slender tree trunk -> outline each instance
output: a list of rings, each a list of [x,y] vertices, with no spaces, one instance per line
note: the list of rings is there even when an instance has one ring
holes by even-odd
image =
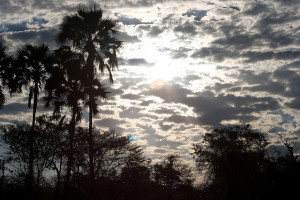
[[[30,199],[32,197],[32,193],[34,178],[34,170],[33,166],[34,158],[34,142],[35,128],[36,114],[38,99],[38,84],[35,84],[34,87],[34,96],[33,111],[32,124],[30,133],[29,138],[29,143],[30,147],[29,152],[29,160],[28,179],[28,187]]]
[[[69,151],[67,157],[68,155],[67,169],[66,178],[64,186],[63,196],[67,195],[67,194],[69,191],[70,185],[71,169],[74,163],[74,138],[76,122],[76,112],[74,107],[72,110],[72,117],[70,122],[69,133],[70,140],[69,143]]]
[[[93,128],[93,108],[92,103],[93,97],[94,97],[92,93],[94,75],[94,66],[95,54],[93,46],[92,37],[93,36],[89,35],[88,47],[89,49],[87,61],[88,73],[88,86],[89,106],[89,130],[88,134],[89,152],[89,171],[92,185],[93,183],[95,178],[94,165],[94,147]]]
[[[90,191],[91,189],[90,196],[91,194],[90,199],[92,200],[96,199],[95,177],[94,162],[94,147],[93,126],[93,101],[94,97],[93,92],[93,87],[94,71],[94,67],[95,53],[93,47],[92,38],[90,34],[88,42],[90,46],[90,50],[88,54],[87,62],[88,72],[87,77],[88,75],[88,85],[89,107],[89,128],[88,135],[89,155],[89,165],[90,185]]]
[[[90,176],[92,181],[94,181],[95,177],[94,166],[94,146],[93,129],[93,120],[92,122],[93,116],[93,111],[91,103],[90,102],[89,109],[89,133],[88,137],[89,149],[89,160]],[[92,98],[92,94],[90,94],[89,97],[90,100]]]

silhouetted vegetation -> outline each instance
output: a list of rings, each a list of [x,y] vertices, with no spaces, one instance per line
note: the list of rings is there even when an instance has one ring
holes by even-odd
[[[103,17],[101,9],[94,8],[90,10],[79,9],[76,14],[66,16],[63,20],[57,38],[62,46],[51,52],[46,44],[37,46],[26,44],[18,50],[15,56],[8,55],[4,46],[0,44],[0,109],[5,105],[4,87],[10,94],[19,93],[25,90],[28,92],[28,108],[33,107],[31,124],[26,123],[5,125],[0,127],[1,148],[5,151],[1,156],[0,199],[20,199],[26,197],[30,199],[70,199],[74,200],[93,199],[138,199],[161,200],[226,199],[230,200],[241,199],[287,199],[297,195],[300,177],[300,161],[294,154],[292,145],[277,132],[287,151],[286,156],[274,156],[269,153],[269,143],[263,133],[251,129],[250,125],[242,126],[233,126],[214,130],[203,135],[202,140],[191,149],[197,170],[192,170],[191,166],[185,164],[178,154],[170,154],[156,164],[143,155],[143,149],[127,137],[112,130],[107,131],[96,129],[93,125],[93,117],[99,113],[99,100],[107,100],[107,92],[96,73],[108,72],[110,83],[113,82],[112,71],[118,67],[117,52],[123,44],[117,38],[116,22]],[[36,116],[38,104],[42,102],[49,109],[53,111],[52,115]],[[87,107],[89,112],[89,128],[80,126],[83,107]],[[204,174],[202,183],[199,187],[194,184],[196,177]],[[44,101],[39,101],[39,95],[43,89],[45,92]]]
[[[204,134],[203,143],[195,145],[193,155],[197,165],[197,169],[205,173],[205,180],[200,193],[202,199],[281,199],[290,198],[296,195],[296,189],[300,176],[300,162],[288,155],[283,157],[274,157],[270,156],[267,147],[268,143],[263,134],[252,130],[250,125],[244,126],[234,126],[221,129],[216,129],[211,132]]]

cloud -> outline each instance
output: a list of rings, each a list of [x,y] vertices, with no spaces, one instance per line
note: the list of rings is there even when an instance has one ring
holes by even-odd
[[[138,100],[142,97],[141,96],[136,94],[123,94],[125,95],[121,95],[122,100],[123,99]]]
[[[98,126],[105,127],[112,129],[114,129],[120,125],[125,124],[126,122],[125,120],[121,120],[109,118],[103,118],[105,119],[96,120],[95,119],[94,124]]]
[[[162,33],[164,32],[164,30],[158,26],[151,26],[151,28],[148,34],[148,35],[152,37],[156,37]]]
[[[195,35],[197,34],[195,25],[187,21],[185,23],[177,26],[176,25],[174,29],[173,29],[175,32],[189,35]]]
[[[160,97],[162,99],[167,103],[179,103],[192,107],[194,111],[198,116],[197,118],[178,115],[173,115],[170,117],[164,119],[164,121],[176,123],[195,124],[200,124],[212,126],[217,126],[225,120],[237,120],[243,122],[250,122],[257,119],[253,114],[263,112],[261,111],[274,110],[279,109],[279,104],[275,98],[269,97],[256,97],[248,95],[242,96],[236,96],[232,94],[226,94],[222,93],[218,95],[208,91],[204,91],[196,94],[186,89],[184,89],[179,85],[169,85],[164,88],[157,90],[146,92],[149,94]]]
[[[11,50],[15,50],[21,46],[27,43],[38,45],[39,44],[45,43],[49,45],[51,49],[55,49],[59,46],[58,45],[55,41],[58,31],[56,28],[46,28],[48,29],[34,30],[30,30],[17,32],[9,33],[5,33],[4,37],[6,37],[6,46],[8,46]]]
[[[178,48],[180,49],[172,50],[170,56],[171,54],[171,58],[176,59],[180,59],[189,57],[188,56],[188,54],[192,49],[187,48],[183,47]]]
[[[116,15],[118,19],[117,21],[123,23],[125,25],[133,25],[142,24],[142,22],[138,19],[133,17],[129,17],[124,15],[120,15],[119,13],[115,13],[115,17]]]
[[[121,32],[118,36],[118,39],[126,43],[136,43],[142,41],[135,35],[132,36],[130,35],[125,32]]]
[[[4,109],[0,111],[1,114],[14,115],[23,114],[29,112],[29,108],[28,108],[27,104],[21,103],[9,103],[11,104],[6,104],[4,105]]]

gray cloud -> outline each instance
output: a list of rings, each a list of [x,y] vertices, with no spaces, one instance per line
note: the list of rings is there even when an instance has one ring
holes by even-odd
[[[126,43],[136,43],[141,41],[138,37],[134,35],[134,36],[129,35],[125,32],[121,32],[118,37],[118,39]]]
[[[134,100],[138,100],[142,97],[140,95],[132,94],[125,94],[120,96],[122,97],[120,98],[127,99]]]
[[[6,42],[7,44],[6,45],[11,48],[14,47],[15,44],[20,44],[24,45],[25,43],[38,44],[45,43],[49,45],[51,49],[54,49],[58,47],[58,45],[55,41],[56,36],[58,32],[59,31],[55,28],[48,28],[50,29],[34,30],[21,31],[19,32],[9,33],[5,34],[7,38]],[[14,50],[16,49],[12,49],[10,50]],[[19,47],[20,46],[16,47],[19,48]]]
[[[191,35],[195,35],[197,34],[195,25],[191,23],[186,21],[184,24],[176,26],[173,30],[176,32],[178,32],[184,34]]]
[[[23,114],[28,112],[30,111],[27,105],[28,104],[20,103],[12,103],[4,105],[4,109],[2,110],[0,110],[0,114],[4,114],[13,115]]]
[[[154,64],[148,62],[143,58],[132,58],[130,59],[120,59],[120,64],[122,65],[137,66],[150,66]]]
[[[191,51],[191,49],[183,47],[180,47],[180,48],[176,50],[172,50],[170,55],[171,55],[172,58],[175,59],[187,58],[188,56],[189,51]]]
[[[120,125],[125,124],[126,122],[125,120],[121,120],[109,118],[103,118],[105,119],[96,120],[95,119],[94,124],[98,126],[102,126],[112,129],[114,129]]]
[[[214,93],[206,91],[197,94],[191,97],[188,96],[188,94],[194,94],[190,91],[182,88],[178,85],[174,85],[168,86],[159,90],[149,91],[148,94],[154,95],[159,97],[167,103],[181,103],[193,108],[194,112],[198,114],[198,118],[179,116],[181,115],[174,115],[168,118],[163,119],[168,122],[178,123],[193,124],[200,124],[213,126],[217,126],[224,120],[238,120],[244,122],[249,122],[258,118],[253,116],[254,113],[259,113],[263,111],[279,109],[279,105],[277,101],[271,97],[256,97],[247,95],[245,96],[236,96],[232,94],[223,94],[215,95]]]

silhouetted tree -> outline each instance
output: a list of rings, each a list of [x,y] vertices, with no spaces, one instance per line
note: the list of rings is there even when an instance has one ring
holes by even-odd
[[[93,115],[97,114],[98,112],[96,100],[97,95],[93,92],[102,88],[95,76],[95,72],[99,69],[102,73],[107,70],[109,74],[110,80],[113,83],[112,73],[110,72],[118,66],[118,63],[116,54],[122,43],[114,37],[118,32],[115,30],[116,26],[116,22],[104,17],[101,9],[96,9],[86,10],[82,8],[78,10],[75,14],[66,16],[61,25],[58,37],[58,41],[62,43],[71,42],[72,47],[79,51],[86,56],[84,68],[86,74],[84,83],[89,100],[88,99],[89,115],[89,149],[90,153],[89,162],[90,174],[92,181],[95,177],[95,167],[93,161],[94,150],[93,137],[93,126],[92,121]]]
[[[32,186],[34,177],[33,164],[34,157],[33,148],[33,144],[35,132],[36,113],[37,109],[38,99],[39,92],[46,79],[46,75],[47,69],[51,67],[53,59],[50,55],[49,48],[44,44],[37,46],[26,44],[25,46],[18,50],[17,57],[17,61],[15,66],[15,70],[18,71],[17,85],[22,92],[22,86],[30,87],[29,88],[28,107],[31,108],[32,97],[33,99],[33,109],[31,129],[30,138],[29,137],[30,153],[29,158],[28,181],[29,191]]]
[[[75,133],[76,123],[80,121],[82,117],[82,110],[83,102],[86,97],[83,86],[81,82],[82,72],[82,67],[84,63],[84,59],[82,54],[76,53],[71,51],[70,47],[66,46],[63,46],[57,50],[56,50],[54,54],[56,58],[56,66],[51,68],[50,72],[50,76],[47,81],[45,88],[47,92],[47,96],[45,97],[46,103],[45,107],[53,107],[53,114],[58,114],[65,108],[71,111],[71,118],[69,128],[69,132],[68,143],[69,149],[67,155],[68,158],[66,174],[64,190],[65,194],[70,184],[71,169],[73,165],[74,161],[74,137]]]
[[[154,165],[154,176],[155,182],[168,188],[168,190],[172,190],[176,188],[181,185],[186,185],[191,186],[194,180],[194,179],[191,173],[191,169],[189,169],[187,165],[183,164],[181,159],[180,159],[178,155],[170,154],[165,159],[162,163],[158,164],[158,163]]]
[[[206,188],[208,195],[203,198],[208,199],[239,199],[256,198],[255,196],[259,191],[258,183],[262,182],[261,176],[266,166],[266,147],[268,143],[264,136],[260,133],[252,130],[250,126],[246,125],[247,126],[238,126],[228,127],[221,129],[216,129],[204,135],[203,138],[202,144],[194,145],[194,151],[193,155],[196,161],[199,170],[207,173]]]
[[[62,163],[62,159],[65,147],[64,142],[64,137],[66,130],[66,126],[62,124],[61,125],[60,116],[46,116],[42,116],[37,118],[35,127],[36,133],[33,143],[33,150],[34,156],[33,165],[36,172],[35,182],[38,187],[41,181],[47,181],[43,176],[44,169],[54,169],[58,163]],[[0,130],[1,132],[1,141],[5,143],[7,147],[7,153],[6,158],[11,164],[11,168],[16,172],[20,174],[28,174],[29,167],[30,151],[31,151],[29,143],[31,142],[30,139],[31,126],[28,124],[17,124],[11,125],[1,126]]]

